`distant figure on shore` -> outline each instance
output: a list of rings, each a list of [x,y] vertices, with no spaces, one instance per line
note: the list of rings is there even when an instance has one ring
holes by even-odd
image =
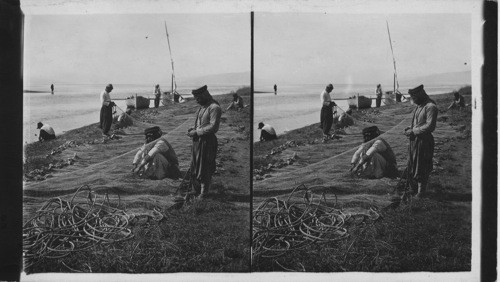
[[[51,94],[54,94],[54,86],[52,83],[50,87],[51,89]]]
[[[37,129],[40,129],[39,136],[39,141],[41,142],[51,140],[56,138],[55,133],[53,129],[50,125],[46,124],[45,125],[41,122],[38,122],[37,127]]]
[[[273,89],[274,87],[274,94],[277,95],[277,86],[275,83]]]
[[[233,93],[233,100],[227,108],[226,110],[235,109],[239,111],[240,109],[244,108],[244,104],[243,100],[237,93]]]
[[[181,97],[179,93],[178,93],[174,90],[173,94],[173,98],[175,103],[179,103],[179,101],[180,97]]]
[[[454,91],[454,100],[450,105],[448,108],[448,110],[455,108],[463,108],[466,106],[465,103],[464,97],[461,95],[456,91]]]
[[[380,136],[380,132],[377,126],[373,126],[362,129],[362,133],[364,139],[364,143],[360,145],[358,149],[354,154],[351,161],[351,167],[350,171],[364,178],[374,178],[378,179],[384,177],[394,177],[398,176],[397,164],[395,155],[389,144]]]
[[[395,94],[396,96],[396,102],[401,102],[402,95],[401,92],[398,91],[400,90],[396,90]]]
[[[416,196],[418,198],[422,197],[426,191],[429,176],[433,169],[434,139],[432,133],[435,129],[437,119],[438,109],[435,103],[426,93],[422,84],[418,87],[408,90],[409,95],[416,106],[413,112],[413,117],[411,125],[405,129],[405,134],[409,139],[409,152],[407,172],[409,177],[416,181],[418,185],[418,190]]]
[[[277,139],[277,136],[275,130],[272,126],[268,124],[263,124],[265,123],[261,122],[258,125],[258,129],[261,130],[260,141],[268,141]]]
[[[320,117],[320,126],[323,132],[323,142],[326,142],[330,137],[329,133],[333,123],[333,107],[338,105],[334,102],[331,98],[330,94],[334,88],[332,84],[328,84],[325,89],[320,95],[322,105]]]
[[[208,91],[206,85],[198,89],[192,90],[192,94],[200,107],[197,112],[194,127],[189,129],[187,135],[192,138],[193,143],[192,150],[192,158],[190,167],[191,179],[194,183],[193,187],[197,196],[201,199],[208,195],[213,173],[216,171],[216,159],[218,143],[217,138],[215,134],[219,128],[222,112],[221,108],[218,102],[214,100]]]
[[[110,97],[110,93],[113,89],[113,88],[112,84],[108,84],[105,88],[105,90],[101,93],[100,98],[101,104],[100,119],[99,126],[102,130],[103,136],[109,137],[109,131],[111,127],[112,123],[112,109],[115,104],[111,99]]]
[[[155,85],[154,96],[155,96],[154,103],[154,107],[156,108],[160,107],[159,106],[161,95],[161,90],[159,84],[157,84]]]
[[[381,106],[382,94],[383,94],[382,89],[380,84],[377,85],[376,94],[376,106],[377,108]]]
[[[160,180],[165,178],[178,179],[181,175],[178,164],[178,159],[173,148],[162,134],[161,129],[157,126],[148,128],[144,131],[145,137],[145,144],[139,149],[134,158],[132,172],[138,174],[142,172],[142,176],[147,177],[145,178]]]

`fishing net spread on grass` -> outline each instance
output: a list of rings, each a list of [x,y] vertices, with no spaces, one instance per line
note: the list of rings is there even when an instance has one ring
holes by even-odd
[[[117,204],[111,202],[108,193],[100,198],[92,192],[89,186],[85,185],[77,189],[69,201],[58,198],[53,198],[44,203],[34,216],[23,225],[23,249],[26,267],[33,265],[39,258],[60,258],[68,255],[73,252],[81,251],[89,248],[96,244],[112,243],[129,239],[133,237],[131,230],[127,228],[129,223],[129,215],[119,208],[120,204],[119,197]]]
[[[274,197],[264,200],[253,212],[252,256],[252,260],[263,258],[269,258],[278,257],[288,252],[305,248],[311,244],[331,242],[346,239],[349,235],[348,227],[376,221],[380,216],[376,208],[370,208],[366,213],[360,212],[344,212],[340,209],[329,207],[325,194],[319,195],[314,193],[303,184],[294,188],[285,201]],[[296,196],[302,193],[302,201],[292,201],[292,196]]]

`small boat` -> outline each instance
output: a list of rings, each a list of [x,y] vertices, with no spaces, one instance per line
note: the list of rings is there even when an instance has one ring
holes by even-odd
[[[126,98],[126,103],[127,107],[129,107],[137,109],[142,109],[149,108],[150,103],[150,99],[142,96],[138,96],[137,93],[135,96],[131,96]]]
[[[351,97],[348,97],[347,102],[349,106],[349,108],[354,108],[361,109],[370,108],[372,103],[372,99],[358,94]]]

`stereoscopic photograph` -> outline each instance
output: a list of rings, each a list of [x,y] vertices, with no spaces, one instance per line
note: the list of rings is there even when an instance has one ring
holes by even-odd
[[[26,281],[301,281],[308,280],[377,281],[480,280],[480,223],[483,218],[481,184],[483,102],[481,83],[481,3],[474,1],[350,1],[293,1],[288,3],[261,1],[116,1],[0,0],[2,17],[8,11],[16,11],[4,21],[19,27],[22,97],[22,174],[22,259],[21,280]]]
[[[472,260],[472,116],[476,111],[471,84],[471,48],[472,26],[470,14],[440,13],[387,14],[383,13],[255,13],[254,118],[252,271],[307,272],[470,272]]]
[[[158,14],[90,13],[74,10],[75,14],[52,14],[48,8],[44,14],[24,14],[24,164],[23,237],[24,269],[25,273],[156,273],[179,272],[248,272],[250,265],[249,227],[250,193],[250,13],[187,13]]]

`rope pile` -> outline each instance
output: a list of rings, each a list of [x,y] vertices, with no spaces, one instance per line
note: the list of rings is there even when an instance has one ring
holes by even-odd
[[[44,203],[42,207],[36,212],[35,216],[26,222],[23,227],[23,247],[26,260],[26,267],[32,265],[41,258],[59,258],[67,256],[71,253],[87,249],[97,244],[112,243],[129,239],[133,237],[131,230],[127,228],[129,216],[123,210],[119,209],[120,203],[116,207],[112,207],[108,194],[104,195],[102,201],[98,202],[97,195],[93,193],[87,184],[77,189],[69,202],[59,198],[53,198]]]
[[[267,258],[272,258],[280,256],[290,251],[302,249],[313,243],[317,243],[332,242],[342,240],[350,236],[347,229],[348,225],[356,225],[377,220],[380,216],[374,208],[371,208],[368,213],[345,213],[341,210],[328,206],[324,192],[321,196],[314,193],[303,185],[295,187],[286,200],[281,200],[275,197],[269,198],[263,201],[253,212],[252,259]],[[304,191],[303,202],[291,202],[290,199],[296,190]]]

